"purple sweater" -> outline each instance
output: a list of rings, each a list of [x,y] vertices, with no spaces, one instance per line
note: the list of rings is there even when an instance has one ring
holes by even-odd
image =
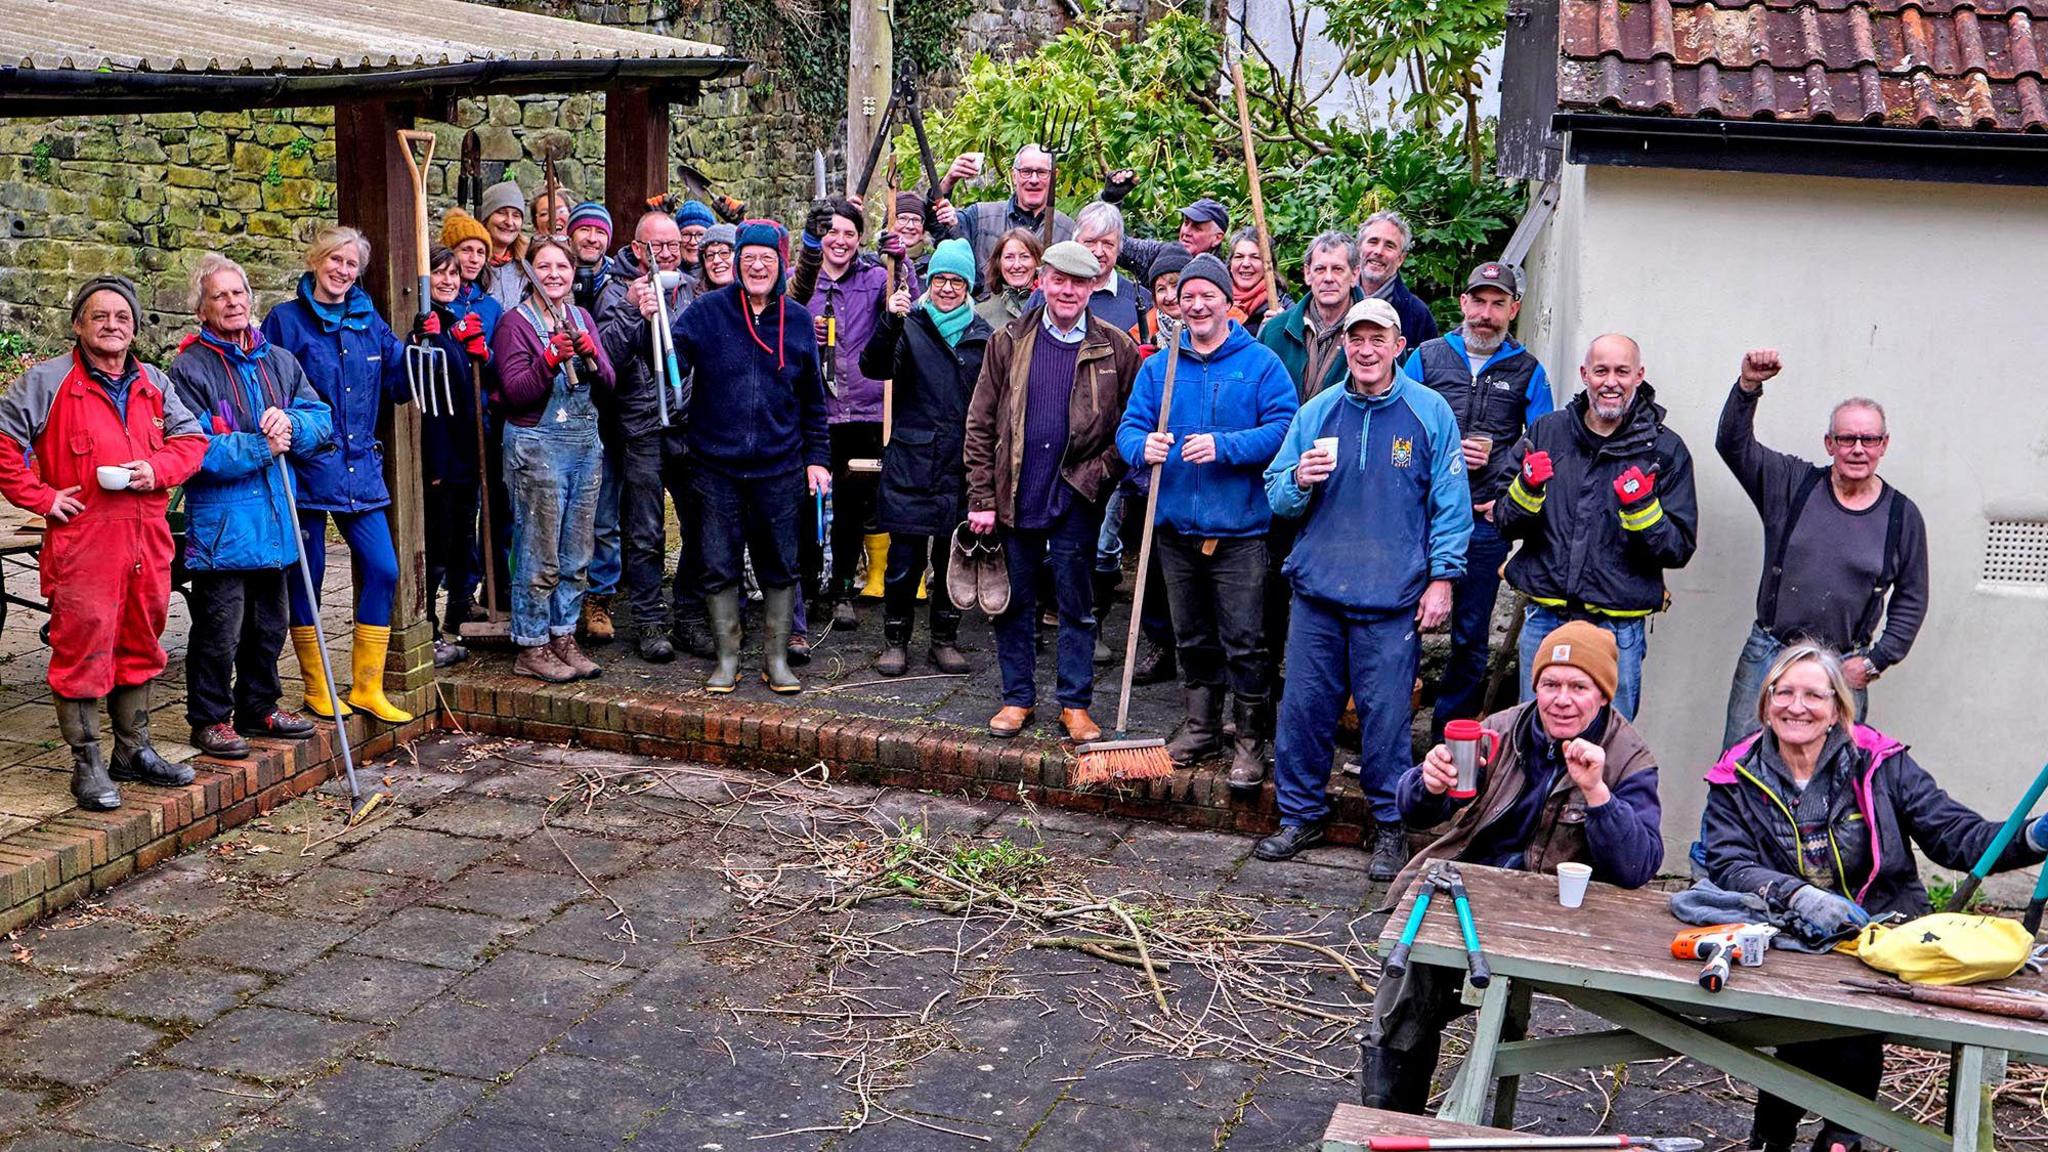
[[[1069,497],[1059,475],[1068,440],[1068,412],[1080,344],[1065,344],[1042,330],[1034,342],[1026,387],[1022,453],[1015,498],[1016,527],[1027,529],[1045,529],[1065,511]]]
[[[522,427],[535,427],[543,414],[553,386],[555,372],[544,361],[546,341],[517,309],[505,312],[491,340],[493,364],[497,367],[497,386],[491,397],[498,410],[508,421]],[[577,368],[583,386],[609,394],[616,378],[601,341],[595,342],[598,370],[595,380],[580,361]],[[591,332],[595,341],[596,325],[590,314],[580,307],[571,306],[571,327]]]

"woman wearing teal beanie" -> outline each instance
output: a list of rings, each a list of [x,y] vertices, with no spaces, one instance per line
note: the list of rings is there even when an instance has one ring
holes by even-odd
[[[860,371],[871,378],[892,380],[893,423],[884,453],[877,516],[877,529],[890,534],[884,586],[884,649],[874,665],[886,677],[906,672],[918,588],[928,563],[934,571],[929,596],[930,661],[939,672],[957,674],[970,670],[956,643],[960,614],[945,593],[950,533],[965,517],[964,434],[967,408],[991,329],[971,306],[976,273],[970,243],[958,238],[940,242],[930,259],[926,294],[916,303],[900,288],[884,302],[875,332],[862,353]]]

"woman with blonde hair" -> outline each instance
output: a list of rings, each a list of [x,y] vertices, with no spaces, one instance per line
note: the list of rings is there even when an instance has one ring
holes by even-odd
[[[1896,740],[1856,721],[1854,696],[1837,653],[1814,643],[1787,646],[1771,665],[1756,705],[1763,730],[1734,744],[1707,775],[1710,789],[1702,826],[1704,865],[1712,884],[1728,892],[1753,894],[1809,948],[1825,947],[1854,934],[1873,918],[1895,913],[1914,918],[1932,910],[1913,851],[1916,845],[1934,864],[1957,872],[1971,869],[2001,827],[1952,799]],[[1881,1036],[1859,1036],[1778,1046],[1778,1058],[1873,1100],[1884,1072]],[[1760,1091],[1748,1147],[1789,1152],[1803,1109]],[[1993,871],[2023,868],[2048,857],[2048,815],[2013,840]],[[1861,1138],[1828,1122],[1812,1146],[1818,1152],[1856,1152]]]
[[[390,406],[410,402],[403,345],[380,316],[358,280],[370,256],[370,243],[355,229],[337,225],[321,230],[309,249],[295,297],[271,309],[261,325],[264,338],[291,354],[332,414],[333,443],[311,453],[296,466],[296,494],[300,532],[317,595],[324,574],[326,527],[331,516],[356,560],[357,579],[351,689],[341,712],[359,708],[391,724],[409,721],[413,716],[387,699],[382,682],[399,571],[385,508],[392,502],[383,475],[383,448],[375,431]],[[295,580],[291,584],[291,637],[301,665],[307,710],[324,717],[332,715],[317,648],[318,605]]]

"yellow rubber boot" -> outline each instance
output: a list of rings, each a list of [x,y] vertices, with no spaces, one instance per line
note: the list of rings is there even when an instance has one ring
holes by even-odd
[[[921,575],[916,598],[919,601],[926,601],[928,597],[927,579],[929,572],[924,575]]]
[[[303,706],[308,711],[319,717],[333,719],[330,703],[329,685],[323,674],[317,628],[310,626],[295,626],[290,628],[290,635],[301,669],[305,692]],[[349,715],[354,711],[343,702],[339,707],[342,715]]]
[[[884,594],[884,583],[890,538],[888,534],[867,534],[864,539],[867,562],[866,579],[856,595],[868,599],[881,599]]]
[[[396,724],[411,721],[413,716],[397,707],[386,698],[382,684],[391,631],[388,626],[377,626],[358,623],[354,628],[352,666],[353,677],[349,699],[350,703],[383,721]]]

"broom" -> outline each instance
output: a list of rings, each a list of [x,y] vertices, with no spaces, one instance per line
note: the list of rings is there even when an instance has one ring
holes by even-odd
[[[1113,780],[1137,780],[1169,777],[1174,769],[1163,739],[1129,739],[1127,726],[1134,667],[1151,553],[1163,463],[1152,464],[1123,667],[1119,705],[1111,738],[1082,744],[1075,749],[1077,762],[1072,785],[1083,788]],[[1177,337],[1169,346],[1157,431],[1166,432],[1178,366],[1180,341]]]

